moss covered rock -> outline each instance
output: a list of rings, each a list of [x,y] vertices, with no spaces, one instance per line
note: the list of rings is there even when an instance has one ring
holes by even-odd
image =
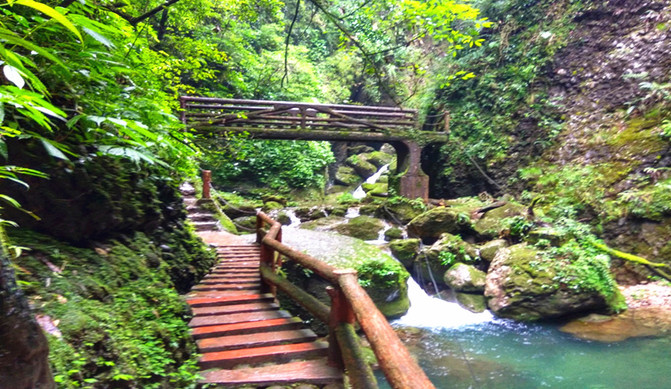
[[[384,236],[385,240],[387,241],[391,241],[395,240],[402,239],[403,235],[403,231],[399,228],[393,227],[385,231]]]
[[[365,158],[358,155],[352,155],[346,160],[346,164],[352,168],[358,175],[364,179],[366,179],[373,175],[377,172],[378,168],[374,165],[366,160]]]
[[[299,230],[285,230],[283,241],[287,244],[297,249],[338,268],[343,269],[349,268],[357,270],[360,284],[364,287],[382,313],[389,318],[402,316],[410,306],[407,294],[407,281],[409,274],[400,263],[374,246],[357,239],[328,232]],[[321,300],[329,304],[331,303],[325,291],[326,282],[315,274],[307,273],[299,269],[293,272],[288,263],[287,272],[289,279],[304,287]]]
[[[256,216],[243,216],[245,217],[240,217],[233,220],[233,221],[237,228],[238,228],[243,231],[255,231],[256,227]]]
[[[359,216],[348,220],[348,223],[338,225],[335,229],[338,233],[364,240],[374,240],[378,238],[380,231],[385,227],[381,220],[368,216]]]
[[[325,231],[332,230],[337,226],[347,222],[347,218],[336,216],[330,216],[322,218],[303,223],[300,226],[301,229],[321,231]]]
[[[283,209],[284,205],[278,202],[272,201],[268,201],[266,202],[265,202],[262,208],[263,212],[267,213],[271,211],[276,210]]]
[[[494,258],[496,254],[499,250],[508,246],[507,240],[502,239],[498,239],[487,242],[481,246],[479,250],[480,256],[484,261],[491,262]]]
[[[491,239],[499,237],[502,232],[510,227],[509,219],[518,216],[524,216],[526,213],[526,207],[520,204],[509,201],[505,205],[488,211],[478,220],[474,224],[474,229],[482,238]]]
[[[426,206],[421,202],[415,201],[400,197],[395,197],[384,202],[377,213],[377,216],[395,223],[406,224],[418,216],[426,211]]]
[[[478,313],[483,312],[487,309],[487,301],[485,297],[481,294],[463,293],[456,293],[455,296],[457,301],[459,305],[468,310],[472,312]]]
[[[374,165],[378,168],[380,168],[385,165],[390,164],[394,160],[394,156],[380,151],[372,151],[374,152],[367,153],[361,156],[369,162]]]
[[[457,292],[478,293],[484,292],[486,273],[473,267],[473,266],[462,263],[455,263],[444,275],[444,281],[450,288]]]
[[[516,245],[499,250],[491,264],[486,279],[485,295],[488,299],[489,308],[498,316],[521,320],[536,320],[557,317],[587,311],[617,311],[626,308],[623,298],[609,272],[609,260],[603,255],[592,256],[582,252],[576,242],[564,246],[562,251],[556,250],[551,253],[543,253],[525,244]]]
[[[341,185],[345,187],[350,187],[355,186],[359,184],[363,181],[361,177],[357,174],[353,168],[349,166],[340,166],[338,169],[334,178],[335,183]]]
[[[414,260],[420,249],[421,240],[417,239],[405,239],[401,240],[395,240],[390,242],[389,247],[394,257],[398,259],[406,268],[410,268]]]
[[[411,236],[423,238],[438,238],[441,234],[446,233],[457,234],[465,228],[470,227],[470,221],[468,217],[453,210],[445,207],[438,207],[421,214],[410,221],[408,225],[408,232]]]

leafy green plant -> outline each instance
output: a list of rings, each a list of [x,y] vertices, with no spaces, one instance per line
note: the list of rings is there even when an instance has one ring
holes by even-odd
[[[444,266],[448,267],[454,265],[457,261],[457,256],[451,252],[447,251],[441,251],[438,256],[440,263]]]

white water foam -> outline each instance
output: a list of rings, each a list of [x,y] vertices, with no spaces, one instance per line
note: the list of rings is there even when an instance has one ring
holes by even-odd
[[[495,317],[487,310],[481,313],[474,313],[462,308],[459,304],[446,301],[429,296],[412,278],[408,278],[408,294],[410,301],[410,308],[406,314],[392,323],[403,326],[435,329],[450,328],[454,328],[485,323],[493,321]]]

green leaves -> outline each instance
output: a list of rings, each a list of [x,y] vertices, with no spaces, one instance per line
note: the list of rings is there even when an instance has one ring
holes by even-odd
[[[45,14],[53,19],[68,29],[82,41],[84,40],[81,35],[74,25],[62,14],[45,4],[33,1],[34,0],[19,0],[13,1],[9,0],[11,4],[17,4],[26,6],[32,8]]]

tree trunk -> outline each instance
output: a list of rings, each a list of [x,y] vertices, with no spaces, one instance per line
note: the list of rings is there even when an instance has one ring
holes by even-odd
[[[47,389],[56,388],[48,361],[48,344],[45,335],[33,316],[25,296],[16,283],[15,275],[10,262],[5,253],[0,250],[0,381],[2,388],[23,389]]]

